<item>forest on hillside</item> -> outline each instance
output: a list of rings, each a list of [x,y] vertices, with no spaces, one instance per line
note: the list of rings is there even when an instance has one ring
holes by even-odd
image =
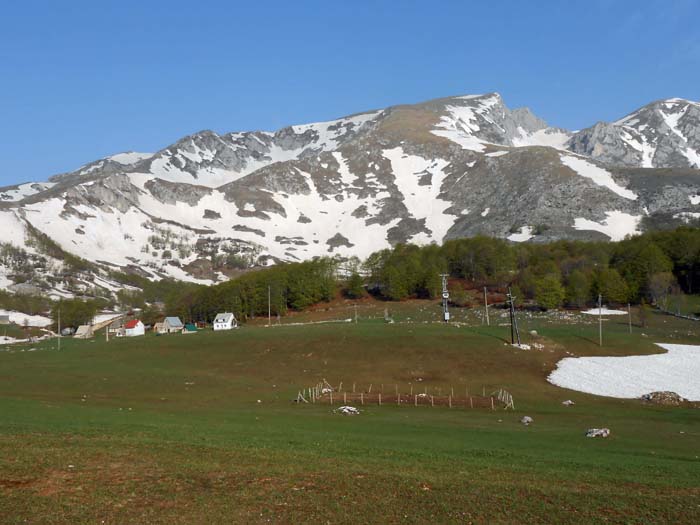
[[[0,306],[32,313],[51,309],[55,315],[60,307],[66,326],[88,323],[95,312],[103,308],[138,309],[145,324],[153,323],[164,314],[177,315],[187,321],[211,321],[218,311],[233,311],[241,321],[268,314],[268,299],[272,316],[285,315],[288,310],[302,310],[314,304],[332,300],[340,293],[351,299],[358,299],[367,294],[386,301],[399,301],[411,298],[437,299],[441,291],[440,273],[448,273],[452,305],[463,307],[481,304],[484,286],[493,294],[503,295],[509,286],[518,300],[518,305],[546,309],[563,307],[580,308],[595,304],[599,293],[606,304],[649,303],[666,309],[691,294],[700,293],[700,228],[685,227],[670,231],[652,232],[615,242],[560,241],[551,243],[513,243],[500,239],[479,237],[451,240],[439,245],[421,246],[402,244],[374,253],[365,260],[343,260],[328,257],[252,270],[233,280],[212,287],[170,280],[151,281],[139,275],[114,272],[110,277],[130,287],[116,293],[116,298],[81,298],[54,303],[45,298],[15,295],[0,291]]]
[[[339,289],[347,298],[360,298],[366,293],[391,302],[412,298],[438,298],[441,291],[440,273],[449,273],[451,300],[456,307],[480,304],[483,287],[502,294],[510,286],[522,305],[530,305],[546,309],[563,307],[580,308],[595,304],[599,293],[607,304],[650,303],[664,308],[673,299],[700,292],[700,228],[681,228],[673,231],[649,233],[615,243],[563,241],[545,244],[529,243],[515,244],[499,239],[479,237],[447,241],[442,245],[421,246],[402,244],[375,253],[365,260],[340,261],[332,258],[321,258],[301,263],[286,264],[251,272],[231,281],[213,286],[179,285],[162,298],[167,313],[179,315],[188,320],[210,321],[218,311],[233,311],[241,320],[267,314],[269,297],[272,315],[284,315],[289,309],[300,310],[313,304],[332,299]]]

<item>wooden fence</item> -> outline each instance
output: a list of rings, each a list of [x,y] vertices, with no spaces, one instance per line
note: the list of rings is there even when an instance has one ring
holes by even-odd
[[[386,389],[384,384],[373,390],[374,384],[359,390],[354,382],[350,391],[344,390],[342,381],[337,387],[333,387],[325,379],[317,384],[299,391],[296,400],[300,403],[340,405],[373,405],[382,406],[386,405],[422,407],[441,407],[471,409],[509,409],[514,410],[514,402],[511,394],[502,388],[486,395],[486,389],[482,388],[482,395],[471,395],[466,387],[457,395],[453,387],[447,388],[443,394],[442,389],[432,388],[430,393],[426,386],[420,391],[411,385],[408,392],[402,392],[398,384]]]

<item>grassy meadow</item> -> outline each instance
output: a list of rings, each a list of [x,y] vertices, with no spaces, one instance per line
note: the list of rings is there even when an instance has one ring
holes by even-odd
[[[354,304],[339,302],[281,319],[279,326],[267,327],[261,318],[236,331],[128,339],[80,341],[64,338],[59,352],[54,341],[8,347],[0,353],[0,523],[647,523],[700,523],[700,413],[696,407],[669,408],[576,393],[550,385],[545,379],[560,358],[570,355],[629,355],[661,352],[654,342],[698,342],[697,324],[653,313],[645,329],[635,325],[630,336],[626,317],[605,320],[605,347],[598,347],[596,318],[520,314],[524,342],[537,341],[544,348],[524,352],[505,344],[510,332],[502,313],[494,309],[490,328],[482,325],[477,310],[454,310],[459,326],[438,324],[439,304],[423,300],[390,304],[364,300],[358,308],[359,323],[287,324],[353,318]],[[478,393],[503,387],[513,394],[516,411],[367,405],[355,418],[334,414],[330,406],[291,403],[299,390],[324,378],[333,383],[409,388]],[[586,439],[583,434],[589,427],[610,427],[609,439]],[[529,428],[518,423],[523,414],[535,419]],[[396,323],[383,323],[386,306]],[[562,406],[564,399],[574,399],[576,406]]]

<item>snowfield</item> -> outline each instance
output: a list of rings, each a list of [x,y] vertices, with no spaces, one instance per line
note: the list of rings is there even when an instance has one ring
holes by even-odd
[[[574,224],[574,228],[578,230],[588,230],[597,231],[606,235],[613,241],[618,241],[622,240],[628,235],[636,235],[640,233],[639,226],[642,216],[640,215],[636,216],[615,210],[616,211],[605,212],[606,218],[603,222],[599,223],[585,218],[575,218]]]
[[[596,395],[618,398],[638,398],[647,393],[658,391],[672,391],[692,401],[700,401],[700,345],[657,344],[668,352],[664,354],[620,357],[593,357],[565,358],[558,363],[557,367],[548,378],[549,382],[560,387]]]
[[[578,174],[593,181],[596,185],[608,188],[611,191],[624,198],[631,200],[637,200],[638,196],[632,191],[617,184],[610,173],[606,170],[599,167],[592,163],[580,158],[574,157],[570,155],[560,155],[561,162]]]

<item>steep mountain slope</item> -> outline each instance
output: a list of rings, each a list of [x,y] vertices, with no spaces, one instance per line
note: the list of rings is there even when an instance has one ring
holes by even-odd
[[[700,104],[683,99],[673,98],[654,102],[613,123],[599,123],[575,134],[568,143],[569,148],[573,151],[611,165],[655,168],[685,167],[700,168]]]
[[[362,257],[398,242],[426,243],[479,234],[503,237],[516,242],[565,238],[618,239],[641,230],[642,224],[681,223],[700,215],[700,170],[688,169],[700,128],[695,123],[697,104],[672,100],[650,105],[609,126],[608,134],[619,137],[621,154],[590,129],[574,134],[549,126],[525,108],[509,110],[498,94],[447,98],[363,113],[327,122],[288,127],[275,132],[195,133],[154,154],[126,153],[95,161],[74,172],[53,177],[48,184],[0,188],[0,224],[7,233],[5,241],[45,256],[29,240],[32,231],[45,234],[59,249],[91,262],[104,279],[106,269],[128,269],[156,279],[164,276],[208,282],[226,279],[231,273],[250,266],[329,255]],[[18,282],[11,269],[0,264],[0,280]],[[648,169],[644,165],[674,169]]]

